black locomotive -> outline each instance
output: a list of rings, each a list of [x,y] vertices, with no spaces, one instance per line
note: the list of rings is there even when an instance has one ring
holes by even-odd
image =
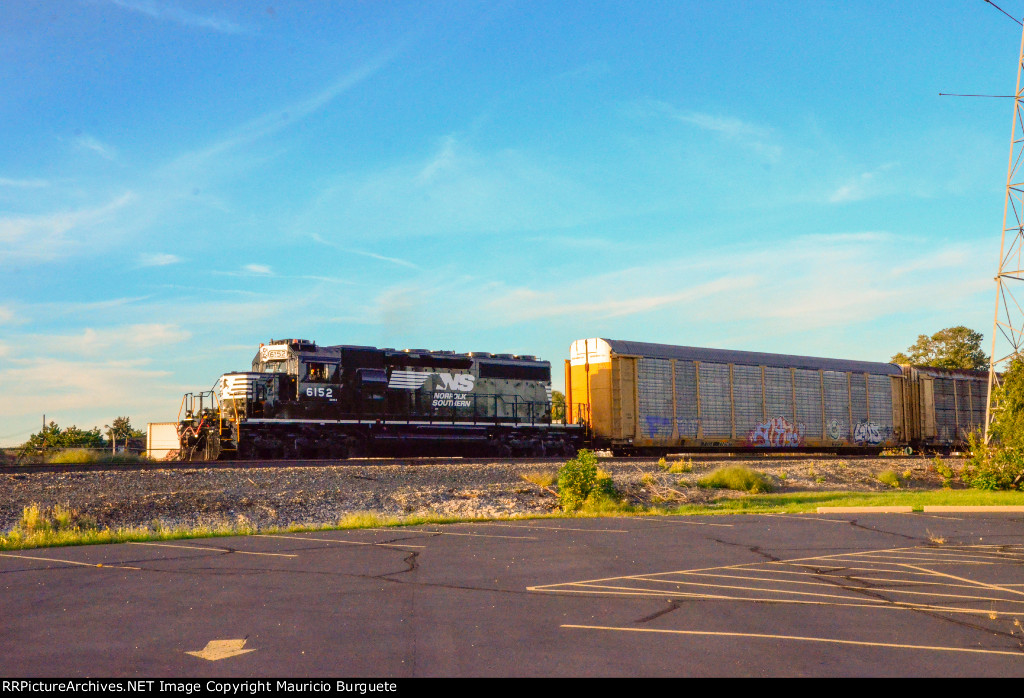
[[[210,392],[185,394],[179,418],[180,459],[189,460],[280,458],[340,458],[379,455],[551,456],[572,455],[583,442],[583,427],[551,422],[551,363],[530,356],[442,351],[381,349],[363,346],[320,346],[308,340],[288,339],[261,345],[249,371],[224,374]]]

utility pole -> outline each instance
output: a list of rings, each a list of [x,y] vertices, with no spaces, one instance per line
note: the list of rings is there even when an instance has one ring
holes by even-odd
[[[994,389],[999,386],[998,373],[1008,367],[1010,361],[1024,352],[1024,307],[1014,294],[1024,280],[1024,113],[1022,109],[1021,74],[1024,67],[1024,31],[1022,31],[1021,47],[1018,60],[1017,84],[1014,94],[1014,109],[1001,241],[998,273],[996,277],[997,289],[992,338],[992,350],[989,370],[985,441],[989,442],[994,411],[1000,408],[995,403]]]

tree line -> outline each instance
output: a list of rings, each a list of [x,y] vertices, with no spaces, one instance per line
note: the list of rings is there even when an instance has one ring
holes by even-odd
[[[74,425],[62,428],[52,420],[38,432],[31,435],[28,440],[18,447],[20,456],[75,448],[90,449],[115,449],[119,445],[127,448],[131,440],[145,438],[145,432],[132,427],[129,416],[119,416],[113,420],[112,424],[106,425],[103,433],[98,426],[88,430],[84,430]]]

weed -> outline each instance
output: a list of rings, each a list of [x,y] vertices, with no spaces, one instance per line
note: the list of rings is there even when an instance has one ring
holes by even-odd
[[[78,511],[73,509],[66,505],[58,504],[49,509],[34,503],[24,507],[18,524],[10,533],[22,539],[47,538],[53,534],[59,535],[72,534],[96,529],[95,519],[80,515]]]
[[[531,471],[521,475],[522,479],[541,488],[549,488],[555,483],[556,479],[555,474],[548,471]]]
[[[664,470],[668,468],[668,465],[665,457],[660,457],[657,463],[658,467],[659,467]]]
[[[969,435],[970,455],[966,461],[961,476],[963,480],[973,488],[985,490],[1014,489],[1024,489],[1024,451],[1015,448],[994,446],[984,443],[984,439],[979,434],[973,433]]]
[[[693,464],[691,460],[687,459],[681,459],[662,467],[668,472],[676,474],[685,473],[693,472]]]
[[[807,474],[808,478],[813,478],[817,476],[817,473],[813,466],[809,466],[811,467],[808,467]]]
[[[558,492],[561,505],[563,510],[569,512],[579,509],[595,487],[597,479],[597,459],[592,451],[584,449],[579,451],[575,458],[569,460],[558,472]]]
[[[621,499],[621,494],[615,486],[611,474],[602,469],[598,469],[593,489],[588,497],[596,496],[617,499]]]
[[[641,476],[640,481],[642,485],[647,486],[653,486],[656,482],[654,477],[650,473],[646,473]]]
[[[77,512],[71,509],[66,505],[56,504],[52,510],[52,515],[53,521],[57,530],[69,530],[72,526]]]
[[[899,488],[901,484],[898,474],[892,470],[884,470],[875,477],[878,481],[893,488]]]
[[[37,503],[33,503],[23,508],[22,515],[18,527],[21,531],[27,534],[32,534],[46,529],[47,522],[45,516]]]
[[[955,474],[952,468],[944,462],[941,456],[936,455],[932,464],[932,469],[942,477],[943,481],[943,487],[947,488],[951,487]]]
[[[773,488],[772,483],[762,474],[742,466],[729,466],[717,469],[706,476],[698,480],[698,484],[703,487],[727,489],[756,493],[764,493],[771,492]]]
[[[928,536],[929,542],[935,545],[942,545],[946,543],[946,538],[944,537],[933,534],[930,531],[926,530]]]

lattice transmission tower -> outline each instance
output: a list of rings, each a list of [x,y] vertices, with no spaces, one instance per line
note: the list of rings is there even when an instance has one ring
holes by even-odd
[[[1010,361],[1024,353],[1024,307],[1016,295],[1024,281],[1024,112],[1022,108],[1021,74],[1024,67],[1024,31],[1022,31],[1021,47],[1019,55],[1016,88],[1014,94],[1014,112],[1006,187],[999,267],[996,278],[997,288],[988,384],[988,399],[986,413],[986,442],[990,436],[992,421],[995,411],[999,409],[997,387],[999,383],[999,372],[1008,368]]]

